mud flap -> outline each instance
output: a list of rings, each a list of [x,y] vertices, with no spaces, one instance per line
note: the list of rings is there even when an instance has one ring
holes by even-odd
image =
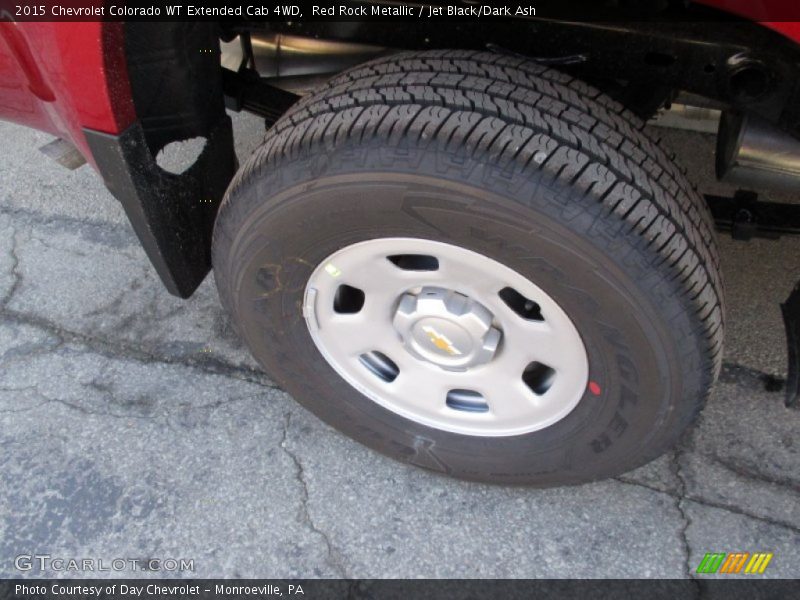
[[[211,239],[217,208],[238,167],[234,146],[231,120],[225,112],[219,44],[219,25],[212,22],[131,22],[124,24],[124,41],[127,71],[130,87],[120,101],[133,101],[136,120],[122,132],[114,134],[83,129],[95,163],[108,188],[122,204],[148,256],[169,292],[181,298],[189,298],[211,269]],[[172,173],[162,169],[157,160],[158,153],[172,143],[205,137],[204,149],[192,166],[180,173]]]
[[[786,394],[785,401],[787,407],[798,407],[798,396],[800,396],[800,281],[781,307],[786,333],[788,349],[788,371],[786,383]]]

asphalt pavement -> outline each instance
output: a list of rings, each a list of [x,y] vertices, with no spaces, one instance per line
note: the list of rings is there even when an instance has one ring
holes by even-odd
[[[774,552],[765,577],[800,577],[800,410],[785,409],[781,389],[785,375],[785,341],[779,307],[800,277],[800,240],[738,242],[720,239],[728,302],[725,362],[720,380],[698,424],[675,451],[638,470],[613,480],[577,487],[540,490],[463,483],[400,464],[368,450],[319,422],[264,376],[231,329],[210,276],[188,302],[170,296],[159,281],[118,204],[88,165],[68,172],[37,151],[53,136],[0,122],[0,537],[0,577],[30,576],[287,577],[690,577],[706,552]],[[702,134],[660,130],[703,191],[727,192],[712,179],[713,138]],[[98,561],[158,559],[162,570],[69,572],[35,562],[23,572],[28,554]],[[261,126],[254,117],[234,116],[238,152],[242,160],[259,141]],[[192,561],[193,571],[165,570],[168,559]]]

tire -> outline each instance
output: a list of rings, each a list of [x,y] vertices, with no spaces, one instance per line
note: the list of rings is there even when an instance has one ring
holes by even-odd
[[[347,71],[295,105],[268,133],[265,141],[236,175],[220,208],[213,239],[214,271],[221,299],[255,357],[275,381],[319,418],[360,442],[391,457],[459,478],[488,482],[544,486],[574,484],[614,476],[644,464],[670,448],[701,410],[720,368],[723,327],[722,287],[711,219],[703,201],[665,152],[643,130],[643,123],[611,99],[578,80],[548,68],[513,57],[470,51],[430,51],[391,55]],[[306,285],[331,255],[362,242],[397,238],[422,240],[464,249],[517,272],[560,306],[578,331],[586,353],[588,376],[569,413],[549,425],[516,435],[473,435],[431,426],[390,410],[347,382],[320,350],[303,314]],[[370,338],[368,326],[355,335]]]

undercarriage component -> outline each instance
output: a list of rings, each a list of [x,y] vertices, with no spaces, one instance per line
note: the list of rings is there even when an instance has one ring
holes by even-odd
[[[364,26],[341,22],[313,22],[271,23],[271,31],[290,35],[402,49],[453,48],[480,50],[502,47],[504,53],[528,57],[581,57],[580,61],[570,65],[559,64],[559,69],[590,82],[622,81],[632,95],[625,99],[642,113],[649,104],[641,99],[658,100],[657,90],[678,90],[702,97],[744,113],[757,115],[782,130],[800,136],[800,59],[798,48],[774,32],[747,22],[725,22],[698,11],[694,2],[693,8],[684,20],[596,22],[511,19],[488,26],[485,22],[458,21],[445,28],[433,20],[423,20],[411,26],[377,22]],[[612,87],[601,85],[602,91],[613,92]]]
[[[727,183],[763,188],[784,189],[795,191],[800,190],[800,140],[778,129],[757,117],[726,112],[722,114],[717,142],[716,162],[717,178]]]
[[[654,126],[691,131],[716,135],[719,127],[720,110],[713,108],[695,104],[691,104],[680,102],[684,99],[679,96],[678,101],[671,104],[669,109],[660,112],[650,124]]]
[[[238,72],[222,68],[223,89],[226,107],[235,111],[247,110],[264,118],[266,126],[269,127],[300,97],[294,94],[273,86],[262,80],[257,73],[249,69],[243,69]]]
[[[714,218],[718,230],[730,232],[734,239],[746,241],[753,238],[778,239],[783,235],[800,235],[800,205],[759,201],[757,193],[738,189],[733,198],[708,195],[705,198]],[[785,402],[787,407],[797,406],[800,395],[800,281],[781,307],[787,341],[788,368],[785,391]]]
[[[384,52],[385,48],[378,46],[259,31],[243,33],[232,41],[222,44],[223,84],[226,107],[234,111],[247,110],[264,118],[269,128],[299,97],[321,85],[332,75],[345,69],[368,60]]]
[[[713,215],[717,229],[721,231],[730,232],[733,238],[739,240],[748,240],[754,238],[777,239],[783,235],[800,235],[800,205],[759,201],[757,193],[750,191],[738,190],[732,198],[710,195],[705,195],[706,201]]]
[[[86,163],[86,159],[75,146],[66,140],[61,138],[57,138],[38,149],[44,154],[62,166],[73,171]]]
[[[249,43],[255,69],[262,78],[278,78],[337,73],[345,69],[367,61],[385,51],[381,46],[323,39],[268,32],[250,32]]]
[[[798,397],[800,397],[800,283],[798,283],[788,298],[781,306],[787,339],[788,351],[788,373],[787,373],[785,402],[787,407],[798,407]]]
[[[619,102],[644,121],[648,121],[655,116],[661,108],[670,104],[676,95],[675,89],[654,81],[645,81],[641,82],[631,81],[623,82],[615,79],[605,78],[596,78],[586,77],[587,81]]]

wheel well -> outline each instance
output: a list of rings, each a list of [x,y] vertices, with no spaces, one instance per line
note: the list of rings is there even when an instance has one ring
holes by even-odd
[[[311,40],[326,40],[404,50],[437,49],[463,49],[486,50],[514,55],[555,67],[586,80],[622,102],[640,116],[647,117],[681,90],[707,99],[717,105],[761,118],[782,130],[800,138],[800,65],[800,47],[781,35],[756,23],[728,18],[724,20],[715,13],[707,21],[699,22],[683,18],[658,22],[620,23],[563,22],[517,19],[484,22],[458,21],[444,28],[427,21],[405,27],[379,22],[353,23],[270,23],[270,33],[297,36]],[[229,29],[228,34],[261,35],[265,29],[250,26]]]

